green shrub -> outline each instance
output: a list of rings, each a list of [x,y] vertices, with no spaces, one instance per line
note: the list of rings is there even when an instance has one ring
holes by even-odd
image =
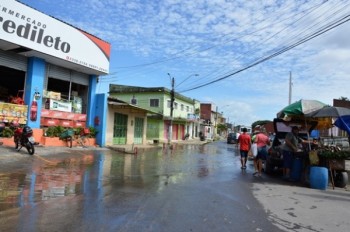
[[[60,136],[65,130],[65,128],[61,126],[51,126],[46,129],[46,131],[45,136],[50,137],[60,137]]]
[[[52,127],[48,127],[46,130],[45,136],[50,137],[60,137],[61,134],[66,130],[64,127],[60,126],[50,126]],[[90,135],[89,135],[91,138],[95,138],[98,132],[95,127],[89,126],[91,127],[88,127],[90,131]],[[75,136],[76,135],[80,135],[80,132],[85,128],[81,127],[73,128]]]
[[[61,126],[56,126],[54,132],[54,137],[58,137],[64,132],[65,128]]]
[[[47,137],[55,137],[55,127],[53,126],[51,126],[46,129],[46,133],[45,133]]]
[[[92,126],[89,127],[90,132],[90,136],[91,138],[95,138],[98,133],[98,131],[96,130],[97,129]]]
[[[14,132],[11,128],[7,127],[5,127],[2,132],[1,135],[2,137],[9,138],[13,137],[14,133]]]
[[[74,129],[76,135],[80,135],[81,130],[83,130],[83,127],[76,127],[78,128],[74,128]]]

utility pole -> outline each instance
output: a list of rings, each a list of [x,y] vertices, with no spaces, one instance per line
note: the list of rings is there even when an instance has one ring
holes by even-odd
[[[292,92],[292,74],[290,70],[289,85],[289,97],[288,101],[289,105],[288,103],[289,106],[291,104]]]
[[[173,76],[172,78],[169,73],[168,74],[171,79],[171,89],[170,96],[171,94],[170,111],[170,122],[168,136],[168,142],[169,146],[171,143],[172,137],[172,133],[173,117],[174,104],[175,98],[175,92],[174,88],[175,84],[175,80]]]
[[[217,127],[218,113],[218,106],[216,106],[215,119],[215,121],[213,133],[214,137],[213,135],[213,141],[215,139],[217,132]]]

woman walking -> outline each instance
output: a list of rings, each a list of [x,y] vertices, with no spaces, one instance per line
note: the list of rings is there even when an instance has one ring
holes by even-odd
[[[267,152],[267,146],[270,145],[270,141],[268,136],[264,133],[260,131],[259,131],[255,138],[254,142],[256,142],[257,143],[258,153],[255,159],[254,160],[254,165],[255,171],[253,175],[261,177],[262,174],[263,160],[266,160]]]

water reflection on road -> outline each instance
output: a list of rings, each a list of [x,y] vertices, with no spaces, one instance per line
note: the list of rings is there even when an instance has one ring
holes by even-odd
[[[203,207],[203,213],[206,213],[207,198],[203,194],[201,202],[197,197],[203,190],[212,193],[210,182],[217,184],[231,182],[233,168],[239,169],[237,160],[234,156],[234,150],[227,150],[226,143],[201,146],[197,145],[176,146],[174,150],[159,149],[140,151],[138,155],[122,154],[108,150],[90,151],[84,150],[76,151],[72,150],[69,154],[51,156],[33,157],[33,162],[29,163],[26,169],[21,168],[10,173],[0,173],[0,216],[5,223],[0,226],[0,230],[9,231],[55,231],[59,230],[80,231],[116,231],[112,229],[143,227],[142,223],[150,217],[158,218],[163,217],[162,213],[155,215],[155,209],[161,208],[165,210],[173,204],[178,206],[179,196],[183,194],[184,189],[192,189],[188,196],[191,203],[196,199],[198,203],[197,208]],[[236,199],[229,194],[224,194],[228,200]],[[231,184],[223,191],[232,191],[233,185]],[[182,220],[188,220],[185,214],[189,211],[184,211]],[[183,202],[183,209],[187,208],[190,204]],[[167,207],[159,206],[167,201]],[[220,193],[216,197],[221,197],[224,193]],[[171,203],[164,199],[172,199]],[[134,217],[138,220],[129,220]],[[220,201],[215,200],[215,204]],[[188,224],[192,224],[189,220]]]
[[[20,170],[16,170],[12,173],[0,174],[0,212],[13,208],[23,207],[27,205],[33,205],[40,201],[52,200],[61,197],[81,195],[89,197],[102,197],[114,188],[128,188],[147,189],[147,191],[161,191],[165,185],[182,181],[192,178],[202,178],[208,176],[212,170],[227,165],[228,162],[232,162],[232,157],[228,156],[226,162],[224,158],[219,160],[215,157],[218,153],[216,146],[206,146],[188,145],[185,150],[183,146],[178,146],[173,150],[166,150],[158,149],[145,152],[139,155],[124,154],[120,154],[110,151],[101,151],[97,152],[89,151],[77,154],[73,152],[70,156],[62,159],[58,158],[51,159],[50,156],[46,156],[47,162],[43,162],[42,159],[36,159],[32,165],[31,172],[24,173]]]

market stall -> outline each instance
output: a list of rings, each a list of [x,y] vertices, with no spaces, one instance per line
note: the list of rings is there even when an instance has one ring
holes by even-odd
[[[338,187],[344,188],[348,182],[348,175],[345,169],[345,159],[350,158],[350,151],[344,150],[335,143],[332,143],[329,145],[320,144],[323,145],[318,148],[317,153],[319,159],[319,163],[315,165],[326,167],[329,171],[330,176],[333,188]],[[343,129],[349,128],[350,122],[343,119],[350,117],[350,109],[342,107],[326,106],[322,108],[310,113],[306,115],[307,118],[318,119],[325,119],[336,120],[337,124],[336,122],[334,125]],[[340,119],[341,123],[339,123]]]
[[[325,189],[328,184],[328,178],[329,176],[333,187],[345,187],[348,181],[348,175],[345,169],[345,159],[350,158],[350,151],[343,150],[334,143],[328,144],[322,144],[322,141],[315,139],[311,139],[308,134],[305,139],[301,150],[297,156],[302,159],[302,168],[300,168],[306,180],[309,182],[311,187],[321,189]],[[344,120],[350,117],[350,109],[339,107],[328,106],[316,100],[301,100],[286,107],[279,112],[277,116],[292,123],[294,119],[304,122],[306,128],[309,123],[317,123],[316,129],[328,129],[334,126],[338,126],[342,129],[350,128],[350,120]],[[338,121],[338,123],[333,124],[334,119]]]

